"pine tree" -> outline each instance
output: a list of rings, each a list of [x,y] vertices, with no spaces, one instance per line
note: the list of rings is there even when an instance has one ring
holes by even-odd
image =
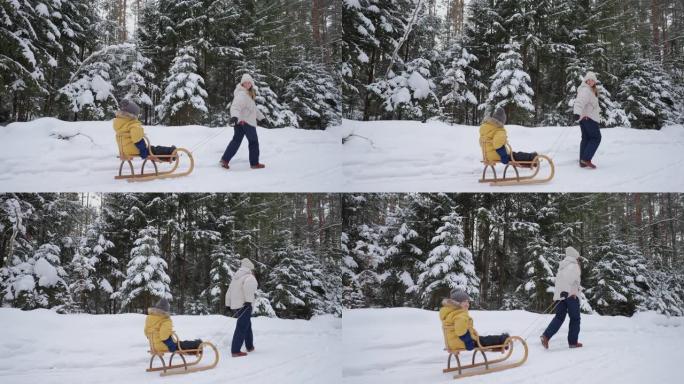
[[[135,247],[131,251],[131,259],[128,265],[125,279],[119,290],[112,297],[121,300],[121,306],[124,307],[137,301],[139,302],[138,308],[148,308],[156,299],[165,298],[171,301],[172,295],[169,285],[171,281],[166,271],[168,265],[162,257],[156,237],[157,233],[156,228],[149,226],[140,230],[134,243]]]
[[[477,297],[479,290],[479,279],[475,273],[475,267],[472,253],[464,245],[464,237],[461,225],[462,219],[455,211],[441,218],[442,225],[437,229],[431,242],[434,246],[424,264],[424,270],[420,275],[417,282],[420,291],[422,307],[434,309],[439,307],[443,298],[449,296],[449,292],[455,288],[463,289],[473,298]]]
[[[209,256],[211,263],[211,268],[209,273],[210,283],[208,292],[210,304],[220,312],[224,305],[224,299],[229,285],[233,275],[239,267],[240,256],[224,245],[215,245],[213,252]]]
[[[441,102],[446,107],[451,107],[446,114],[452,122],[459,121],[465,122],[468,115],[469,108],[477,107],[478,104],[477,93],[487,87],[480,81],[480,71],[474,67],[478,60],[476,56],[469,53],[467,49],[462,47],[460,43],[455,42],[447,53],[447,62],[446,71],[441,81],[442,93]]]
[[[525,273],[525,284],[521,284],[515,291],[525,291],[527,306],[535,309],[539,311],[543,310],[551,300],[555,284],[555,271],[557,270],[559,262],[563,257],[560,249],[551,245],[535,230],[536,234],[531,240],[526,250],[529,261],[524,265]]]
[[[205,101],[208,95],[204,88],[204,78],[197,73],[198,68],[195,62],[195,49],[190,46],[179,48],[168,75],[164,81],[164,89],[162,97],[161,104],[157,107],[157,111],[160,121],[168,122],[172,125],[190,124],[205,116],[208,111]]]
[[[593,305],[601,315],[631,315],[635,310],[645,299],[645,292],[649,287],[645,265],[645,259],[634,244],[630,244],[618,238],[617,229],[613,224],[609,224],[604,230],[606,234],[598,243],[590,248],[592,264],[591,269],[591,288],[586,290],[586,294]]]
[[[330,125],[339,124],[341,109],[341,99],[337,82],[328,69],[322,64],[304,59],[291,68],[294,74],[288,82],[283,99],[297,116],[298,126],[303,128],[324,129]]]
[[[637,58],[627,65],[628,74],[622,81],[618,95],[632,125],[638,128],[658,129],[668,122],[674,120],[676,91],[673,87],[672,80],[659,63],[646,59]]]
[[[399,118],[425,118],[428,113],[428,103],[440,103],[435,93],[436,86],[433,80],[430,71],[431,63],[428,59],[418,58],[406,63],[404,68],[397,75],[394,71],[390,71],[388,77],[368,86],[377,96],[381,98],[384,110],[388,112],[393,112],[393,115]]]
[[[514,41],[504,46],[505,52],[499,55],[495,74],[491,76],[492,82],[489,89],[489,94],[485,102],[481,107],[487,110],[492,111],[499,107],[505,108],[509,110],[514,106],[518,110],[529,112],[534,112],[535,108],[531,98],[535,94],[530,86],[531,78],[524,68],[522,58],[519,52],[520,48],[520,44]],[[513,115],[510,111],[508,115]]]

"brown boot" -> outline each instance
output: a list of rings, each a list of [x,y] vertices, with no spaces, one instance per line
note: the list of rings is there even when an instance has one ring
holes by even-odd
[[[241,357],[249,355],[245,352],[239,351],[241,352],[236,353],[232,353],[232,357]]]
[[[230,169],[229,163],[227,161],[221,160],[220,163],[221,167],[225,168],[226,169]]]
[[[583,344],[578,342],[579,343],[573,344],[569,344],[569,348],[579,348],[583,347]]]
[[[589,160],[580,160],[580,167],[585,168],[596,169],[597,167]]]
[[[261,163],[257,163],[257,164],[251,166],[252,169],[261,169],[265,168],[265,165]]]
[[[548,349],[549,347],[549,337],[548,339],[545,335],[541,335],[540,337],[542,345],[543,345],[545,349]]]

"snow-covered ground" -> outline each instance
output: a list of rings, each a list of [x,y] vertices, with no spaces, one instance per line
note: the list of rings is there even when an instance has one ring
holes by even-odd
[[[213,342],[219,350],[220,360],[217,367],[211,370],[161,378],[158,372],[145,372],[149,361],[148,344],[143,332],[145,316],[134,314],[110,315],[60,315],[47,310],[22,311],[3,307],[0,311],[0,381],[4,384],[23,383],[125,383],[129,384],[158,382],[189,383],[337,383],[341,381],[341,369],[339,363],[341,328],[341,320],[330,316],[316,317],[310,321],[255,318],[253,324],[256,351],[243,358],[230,358],[230,346],[235,320],[224,316],[174,316],[174,329],[182,339],[200,338]],[[214,361],[210,351],[203,360]]]
[[[258,129],[261,153],[260,160],[268,166],[261,170],[250,170],[246,138],[231,164],[231,169],[227,171],[217,164],[232,136],[233,129],[211,128],[200,126],[171,127],[159,126],[146,127],[146,134],[154,145],[175,145],[192,151],[196,162],[194,172],[186,177],[133,183],[113,179],[119,168],[118,153],[111,121],[97,122],[66,122],[51,118],[43,118],[27,123],[13,123],[0,128],[0,191],[19,192],[65,191],[86,192],[151,191],[178,192],[336,192],[341,179],[341,149],[339,136],[327,131],[292,129]],[[66,141],[56,137],[60,134],[66,136],[78,135]],[[213,135],[217,136],[202,144]]]
[[[482,172],[481,155],[478,126],[451,125],[436,121],[425,123],[413,121],[385,121],[365,122],[344,120],[342,126],[332,129],[344,137],[353,134],[344,144],[343,155],[344,191],[351,192],[434,192],[438,191],[483,192],[521,191],[542,192],[684,192],[684,173],[681,166],[684,143],[684,126],[668,126],[658,131],[621,128],[602,129],[602,142],[594,159],[598,170],[581,169],[578,165],[578,154],[581,133],[579,127],[545,127],[531,128],[507,125],[509,141],[515,151],[534,151],[551,156],[556,166],[556,174],[553,180],[545,184],[521,186],[492,187],[478,182]],[[503,167],[499,166],[499,175]]]
[[[628,384],[681,382],[682,343],[684,339],[684,318],[670,318],[654,313],[640,313],[630,318],[592,315],[582,315],[580,340],[585,346],[579,349],[569,349],[567,343],[568,320],[551,341],[549,350],[544,350],[538,339],[553,315],[540,315],[524,311],[470,311],[476,328],[481,335],[505,332],[528,338],[529,356],[525,365],[503,371],[458,380],[464,383],[511,383],[568,384],[575,383],[590,384],[619,383]],[[447,361],[438,312],[409,308],[347,310],[343,314],[343,382],[348,384],[413,383],[453,383],[453,373],[442,373]],[[470,362],[470,352],[462,360]]]

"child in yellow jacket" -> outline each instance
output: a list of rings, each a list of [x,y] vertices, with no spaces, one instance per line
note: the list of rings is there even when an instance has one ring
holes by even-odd
[[[168,147],[166,146],[151,146],[149,149],[144,139],[145,133],[141,123],[138,119],[140,108],[135,102],[124,98],[119,104],[119,109],[113,122],[113,127],[116,133],[117,139],[121,143],[124,154],[132,156],[139,156],[144,159],[148,159],[154,161],[175,161],[175,158],[163,157],[160,158],[154,155],[171,155],[176,148],[175,146]]]
[[[445,298],[440,309],[439,314],[443,327],[447,328],[446,335],[448,347],[453,350],[461,349],[472,350],[478,346],[478,341],[482,347],[497,345],[502,345],[509,336],[505,333],[500,335],[483,336],[479,336],[474,327],[474,323],[468,312],[470,299],[468,295],[464,290],[456,288],[451,291],[449,298]],[[496,351],[502,349],[492,349]]]
[[[154,307],[148,308],[148,315],[146,316],[144,333],[147,338],[151,340],[155,350],[163,352],[175,352],[179,346],[172,338],[173,330],[173,324],[169,314],[170,308],[168,300],[161,298]],[[188,341],[180,341],[180,346],[182,350],[193,350],[198,348],[203,341],[199,339]]]
[[[529,153],[523,152],[517,152],[509,153],[505,145],[507,142],[507,133],[504,127],[507,117],[504,109],[499,107],[495,111],[491,116],[484,119],[480,127],[480,138],[486,140],[485,149],[485,156],[488,161],[500,161],[504,164],[507,164],[513,160],[517,162],[521,161],[526,162],[532,161],[537,156],[536,152]],[[530,167],[526,164],[515,163],[514,165],[519,166]]]

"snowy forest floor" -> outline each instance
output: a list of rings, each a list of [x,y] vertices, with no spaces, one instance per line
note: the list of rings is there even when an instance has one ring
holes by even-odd
[[[230,347],[235,319],[223,316],[173,316],[175,330],[182,339],[202,338],[215,344],[219,350],[220,360],[216,368],[206,371],[162,378],[155,372],[144,372],[149,363],[148,344],[143,333],[145,316],[137,314],[105,315],[60,315],[47,310],[21,311],[17,309],[1,308],[0,316],[0,382],[7,384],[22,383],[139,383],[162,382],[185,383],[337,383],[341,380],[339,361],[341,330],[341,320],[332,316],[314,317],[311,321],[274,319],[261,317],[253,319],[256,352],[242,358],[230,358]],[[213,361],[213,352],[208,352],[202,363]]]
[[[536,152],[550,156],[556,165],[555,178],[546,184],[492,187],[478,182],[483,170],[478,126],[449,125],[435,120],[424,124],[416,121],[379,121],[367,122],[344,120],[342,126],[333,128],[343,137],[348,137],[343,150],[344,163],[343,167],[345,192],[381,192],[404,191],[428,192],[439,191],[482,192],[684,192],[684,175],[681,171],[681,156],[684,145],[684,126],[667,126],[658,131],[623,128],[602,128],[602,142],[594,159],[599,169],[593,170],[583,169],[578,166],[578,156],[581,133],[579,127],[543,127],[535,128],[507,125],[508,137],[514,151]],[[504,166],[499,165],[497,171],[500,176]],[[541,169],[539,176],[546,176],[545,169]]]
[[[114,179],[119,167],[118,152],[111,121],[66,122],[52,118],[42,118],[28,123],[13,123],[0,128],[0,191],[40,192],[44,191],[109,192],[181,191],[186,192],[325,192],[336,191],[341,179],[341,148],[338,136],[329,132],[289,128],[279,129],[258,129],[261,154],[260,159],[267,167],[262,170],[250,170],[246,138],[232,161],[230,170],[222,169],[218,163],[233,134],[233,129],[229,127],[219,134],[220,128],[197,126],[170,127],[162,126],[145,126],[146,134],[154,145],[174,145],[192,150],[196,166],[192,174],[179,178],[132,183]],[[56,135],[71,136],[68,140],[59,139]],[[181,159],[180,171],[188,164]],[[141,161],[137,160],[134,164],[138,172]],[[203,145],[205,139],[218,135]]]
[[[544,350],[538,339],[553,315],[541,315],[519,310],[514,311],[470,311],[476,329],[481,335],[507,333],[528,338],[529,357],[524,365],[509,370],[461,379],[461,383],[553,383],[557,384],[584,383],[675,383],[681,380],[681,344],[684,339],[684,318],[670,318],[651,312],[637,314],[631,318],[582,314],[580,340],[586,347],[570,350],[567,343],[568,320],[551,341],[549,350]],[[343,314],[343,382],[351,384],[372,383],[453,383],[453,373],[442,373],[447,360],[438,312],[409,308],[347,310]],[[470,362],[470,352],[461,361]],[[518,359],[519,350],[510,359]]]

